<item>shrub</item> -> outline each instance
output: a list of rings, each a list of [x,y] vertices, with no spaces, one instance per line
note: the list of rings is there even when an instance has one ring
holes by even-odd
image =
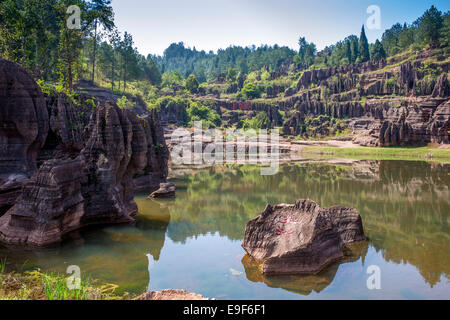
[[[214,110],[206,106],[202,105],[198,102],[191,102],[187,111],[188,112],[188,116],[190,120],[189,125],[193,125],[194,121],[202,121],[205,128],[210,127],[217,127],[221,125],[222,121],[218,113]]]
[[[122,109],[130,108],[134,105],[133,104],[132,102],[128,100],[126,96],[122,96],[122,98],[119,98],[117,101],[117,105]]]
[[[255,84],[251,83],[246,83],[241,91],[243,95],[247,98],[251,99],[254,98],[258,98],[260,97],[260,93],[259,89]]]
[[[270,126],[270,121],[266,113],[262,111],[261,111],[254,117],[250,119],[246,119],[242,120],[242,127],[244,130],[253,129],[268,129]]]
[[[198,93],[199,83],[196,78],[195,75],[192,74],[187,78],[186,83],[186,89],[191,93]]]

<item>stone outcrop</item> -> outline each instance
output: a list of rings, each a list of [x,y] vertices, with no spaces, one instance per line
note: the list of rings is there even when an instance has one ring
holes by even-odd
[[[0,60],[0,212],[12,205],[18,194],[18,189],[24,179],[28,178],[37,169],[36,162],[39,150],[45,143],[49,126],[49,120],[45,100],[42,95],[39,88],[33,79],[26,71],[12,63],[4,60]]]
[[[0,217],[0,241],[6,244],[42,246],[61,241],[67,233],[91,224],[129,223],[137,213],[137,206],[133,199],[135,188],[134,180],[136,176],[145,177],[144,187],[164,182],[167,176],[168,151],[157,114],[153,112],[139,117],[132,110],[121,109],[115,104],[106,102],[97,106],[89,106],[85,103],[86,97],[81,97],[76,106],[68,102],[64,95],[52,96],[44,99],[38,87],[24,71],[12,64],[0,60],[0,88],[2,88],[0,113],[2,117],[0,164],[3,175],[0,186],[0,204],[4,203],[8,211]],[[4,74],[17,75],[11,79],[5,78]],[[16,109],[23,113],[22,118],[15,114]],[[11,164],[6,163],[5,159],[11,159]],[[19,81],[17,77],[27,79]]]
[[[339,67],[304,71],[297,82],[298,93],[276,102],[279,109],[290,115],[284,119],[283,128],[284,135],[306,135],[298,130],[308,119],[326,115],[340,120],[356,135],[354,142],[367,146],[392,146],[423,145],[431,142],[449,143],[448,106],[450,87],[447,74],[450,67],[449,62],[429,62],[433,54],[429,50],[418,53],[415,61],[406,61],[391,59],[388,66],[384,61],[355,64]],[[437,78],[436,72],[441,73]]]
[[[355,209],[339,206],[324,209],[312,200],[299,200],[293,205],[282,204],[273,206],[268,205],[260,215],[247,223],[242,246],[251,257],[262,264],[262,274],[316,274],[331,264],[344,258],[344,247],[349,243],[367,240],[364,235],[361,217]]]
[[[168,168],[167,164],[169,159],[169,151],[167,147],[162,126],[159,120],[159,114],[155,109],[146,116],[147,117],[142,118],[144,122],[144,128],[146,139],[147,159],[145,167],[138,174],[134,179],[134,187],[135,191],[153,191],[158,189],[161,181],[165,181],[168,175]]]
[[[368,118],[366,122],[356,121],[350,121],[349,127],[356,132],[360,132],[365,133],[354,139],[354,142],[366,146],[404,146],[413,145],[417,146],[424,145],[431,142],[449,144],[450,116],[450,100],[442,98],[412,98],[408,101],[406,106],[383,108],[379,118],[375,120]],[[369,105],[375,104],[376,102],[369,102]]]
[[[173,183],[161,183],[160,186],[160,188],[152,193],[149,197],[150,198],[174,198],[175,196],[176,187],[175,186]]]

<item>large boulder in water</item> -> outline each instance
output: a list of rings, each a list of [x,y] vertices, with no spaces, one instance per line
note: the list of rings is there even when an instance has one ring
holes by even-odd
[[[262,264],[262,272],[266,274],[316,274],[332,263],[344,258],[344,246],[349,243],[366,240],[363,229],[361,217],[355,209],[341,206],[336,206],[328,208],[322,208],[312,200],[299,200],[294,205],[282,204],[273,206],[268,205],[260,215],[247,223],[244,238],[242,245],[249,255]]]

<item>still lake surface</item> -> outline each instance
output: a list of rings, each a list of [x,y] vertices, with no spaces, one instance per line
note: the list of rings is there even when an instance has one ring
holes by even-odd
[[[152,201],[144,195],[136,196],[139,212],[135,226],[109,226],[92,228],[73,235],[70,240],[55,248],[36,251],[13,251],[0,248],[0,258],[7,257],[7,269],[26,270],[38,269],[64,273],[68,265],[79,265],[83,277],[90,277],[108,283],[118,283],[120,292],[142,293],[146,290],[160,290],[170,288],[182,289],[219,299],[450,299],[450,164],[397,161],[361,161],[348,164],[314,162],[301,162],[282,165],[277,176],[261,176],[258,166],[215,167],[194,170],[177,176],[172,180],[177,186],[177,199]],[[246,222],[260,213],[267,203],[292,203],[301,198],[309,198],[326,207],[339,204],[354,207],[360,212],[369,242],[356,245],[351,256],[314,276],[294,276],[272,277],[263,276],[245,255],[241,245]],[[381,290],[369,290],[366,283],[369,276],[367,270],[373,264],[381,269]]]

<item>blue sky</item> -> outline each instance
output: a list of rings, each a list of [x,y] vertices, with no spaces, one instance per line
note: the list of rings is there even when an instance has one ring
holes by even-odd
[[[234,45],[246,46],[251,45],[272,44],[286,45],[294,49],[298,48],[297,44],[299,36],[305,36],[308,41],[316,43],[319,50],[342,39],[351,34],[359,35],[361,27],[367,20],[370,15],[366,11],[370,5],[377,5],[381,10],[381,30],[366,30],[369,41],[373,42],[382,35],[383,31],[397,22],[412,22],[433,4],[443,12],[450,10],[450,1],[446,0],[429,1],[425,0],[308,0],[181,0],[113,0],[112,4],[116,15],[116,24],[121,32],[127,31],[132,34],[137,48],[141,54],[161,54],[171,43],[182,41],[188,46],[207,51]]]

